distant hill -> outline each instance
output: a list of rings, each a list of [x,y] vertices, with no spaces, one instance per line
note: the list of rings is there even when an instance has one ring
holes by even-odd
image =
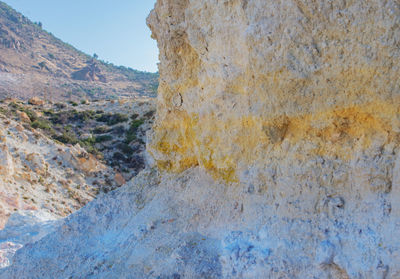
[[[132,97],[136,95],[155,96],[158,85],[158,74],[142,72],[121,66],[117,66],[94,58],[78,50],[42,29],[41,23],[34,23],[4,3],[0,1],[0,98],[9,97],[18,97],[24,99],[37,96],[56,101],[64,100],[97,99],[106,99],[124,97]]]

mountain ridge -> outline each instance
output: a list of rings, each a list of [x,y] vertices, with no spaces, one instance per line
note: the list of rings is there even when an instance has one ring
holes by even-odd
[[[8,97],[16,97],[27,99],[33,96],[39,96],[56,100],[64,100],[89,98],[90,99],[103,99],[144,95],[154,97],[158,84],[158,73],[143,72],[122,66],[116,66],[111,63],[105,62],[88,55],[43,29],[40,23],[35,23],[5,3],[0,1],[0,95]]]

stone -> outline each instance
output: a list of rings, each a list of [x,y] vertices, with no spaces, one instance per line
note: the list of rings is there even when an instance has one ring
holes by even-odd
[[[36,153],[31,153],[26,155],[26,159],[28,162],[29,167],[35,172],[39,174],[44,174],[46,171],[46,166],[45,161],[43,157],[43,155]]]
[[[86,152],[79,144],[69,147],[64,151],[60,151],[63,162],[68,164],[74,168],[82,171],[87,174],[91,174],[105,169],[105,166],[101,162],[97,160],[95,156]]]
[[[18,115],[21,120],[21,121],[25,122],[30,123],[31,121],[28,115],[24,112],[18,112]]]
[[[1,243],[0,244],[0,269],[3,268],[4,268],[10,265],[10,261],[18,249],[19,249],[23,246],[21,244],[17,244],[10,242],[3,242]]]
[[[125,184],[126,183],[125,179],[120,173],[116,173],[114,177],[114,179],[118,186],[121,186]]]
[[[29,99],[28,103],[32,105],[41,106],[45,104],[45,101],[36,96],[34,97],[33,97],[30,99]]]
[[[0,146],[0,175],[7,177],[12,176],[14,173],[14,163],[13,158],[7,146],[8,145],[3,144],[1,145]]]

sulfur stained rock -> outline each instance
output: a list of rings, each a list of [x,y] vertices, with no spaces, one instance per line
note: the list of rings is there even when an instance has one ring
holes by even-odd
[[[264,147],[279,143],[286,137],[293,144],[313,143],[304,145],[312,154],[328,153],[332,156],[346,157],[352,155],[347,150],[354,149],[359,140],[366,147],[370,146],[372,135],[390,133],[396,129],[395,120],[399,114],[398,76],[399,52],[395,42],[399,32],[397,25],[399,7],[397,1],[335,1],[327,3],[319,1],[199,1],[178,0],[174,1],[160,1],[147,21],[160,48],[160,68],[161,82],[158,99],[158,115],[149,149],[162,169],[179,172],[193,166],[202,166],[216,177],[228,181],[236,181],[249,164],[271,157],[283,155]]]

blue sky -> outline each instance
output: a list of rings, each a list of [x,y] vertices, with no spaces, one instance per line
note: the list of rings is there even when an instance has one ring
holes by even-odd
[[[157,72],[158,52],[156,42],[150,38],[151,33],[145,22],[147,16],[157,0],[43,0],[1,0],[6,3],[32,20],[42,22],[43,28],[64,41],[91,55],[94,53],[98,54],[99,58],[106,61],[140,70],[153,72]]]

